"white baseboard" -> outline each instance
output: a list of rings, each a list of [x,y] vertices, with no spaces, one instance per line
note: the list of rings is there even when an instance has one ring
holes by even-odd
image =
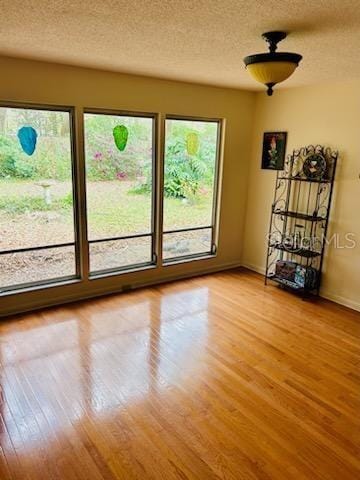
[[[320,296],[335,303],[345,306],[356,311],[360,311],[360,303],[351,299],[337,295],[331,292],[320,290]],[[242,267],[246,268],[260,274],[265,275],[265,269],[264,267],[244,262],[241,263]]]
[[[260,274],[263,275],[265,275],[265,267],[260,267],[252,264],[244,263],[244,262],[240,265],[243,267]]]
[[[321,291],[320,296],[326,299],[339,304],[347,307],[360,312],[360,303],[353,300],[325,291]]]

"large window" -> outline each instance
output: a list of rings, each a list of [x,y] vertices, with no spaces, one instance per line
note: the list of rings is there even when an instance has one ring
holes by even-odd
[[[163,246],[163,258],[165,263],[178,260],[214,254],[216,249],[215,242],[215,227],[218,169],[220,122],[216,121],[193,120],[174,118],[166,118],[164,178]]]
[[[100,273],[148,265],[154,262],[154,184],[153,180],[154,170],[154,118],[150,116],[142,116],[87,112],[85,116],[85,138],[87,201],[87,216],[90,262],[90,273]]]
[[[0,107],[0,292],[27,285],[47,283],[54,280],[73,278],[78,275],[75,248],[73,193],[73,178],[71,132],[71,115],[69,111],[50,110],[31,108],[16,108]]]
[[[117,112],[86,108],[83,118],[83,127],[73,136],[76,125],[72,108],[0,104],[0,296],[14,290],[38,287],[67,281],[93,279],[103,275],[115,274],[158,265],[157,251],[162,250],[162,263],[181,262],[216,254],[216,238],[219,158],[219,141],[221,134],[220,120],[169,117],[165,118],[163,177],[156,161],[156,114]],[[84,144],[85,162],[74,155],[77,151],[75,137],[80,147]],[[79,195],[86,190],[86,202]]]

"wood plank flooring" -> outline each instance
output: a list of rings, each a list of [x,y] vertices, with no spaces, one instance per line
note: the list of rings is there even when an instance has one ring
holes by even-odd
[[[262,277],[245,270],[235,270],[18,316],[0,323],[0,379],[4,398],[0,411],[0,480],[111,480],[184,479],[205,480],[218,479],[241,480],[354,480],[360,477],[360,314],[326,301],[308,302],[272,286],[264,287]]]

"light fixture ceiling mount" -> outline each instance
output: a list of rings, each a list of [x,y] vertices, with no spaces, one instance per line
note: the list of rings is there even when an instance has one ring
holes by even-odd
[[[286,52],[276,52],[278,43],[287,37],[287,33],[282,31],[272,31],[262,34],[262,38],[269,44],[269,53],[263,53],[251,55],[244,58],[244,61],[246,68],[255,80],[266,85],[267,87],[267,93],[270,97],[273,93],[273,86],[283,81],[290,77],[303,57],[299,54]]]

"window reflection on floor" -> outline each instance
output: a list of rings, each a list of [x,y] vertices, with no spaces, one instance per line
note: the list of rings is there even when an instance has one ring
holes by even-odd
[[[2,327],[0,345],[1,386],[6,400],[2,407],[3,428],[0,433],[3,448],[12,443],[31,449],[46,438],[48,442],[56,442],[57,432],[69,428],[86,416],[106,415],[129,408],[139,402],[151,401],[152,395],[171,394],[171,389],[176,386],[181,388],[182,382],[202,368],[199,360],[207,341],[207,323],[208,289],[204,287],[180,292],[166,293],[161,298],[145,299],[145,293],[135,292],[136,302],[132,296],[109,297],[103,300],[101,313],[92,310],[92,302],[80,304],[76,318],[72,315],[60,314],[57,322],[47,325],[47,313],[43,313],[36,328],[27,329],[26,322],[7,323]],[[51,319],[55,317],[54,311],[51,311]],[[17,429],[19,424],[23,425],[22,430]]]

